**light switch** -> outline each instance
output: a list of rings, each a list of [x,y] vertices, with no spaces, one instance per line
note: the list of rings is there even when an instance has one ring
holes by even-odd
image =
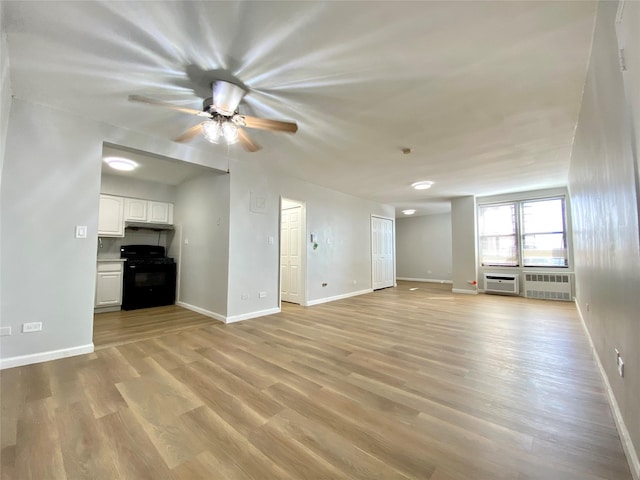
[[[271,245],[274,243],[274,237],[272,236],[268,236],[268,244]]]
[[[87,226],[77,225],[76,227],[75,234],[75,238],[81,239],[82,238],[87,238]]]

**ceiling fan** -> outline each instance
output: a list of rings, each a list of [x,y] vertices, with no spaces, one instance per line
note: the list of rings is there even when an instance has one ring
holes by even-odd
[[[212,97],[204,99],[202,110],[193,109],[137,95],[129,95],[129,100],[155,105],[206,118],[206,120],[190,128],[173,141],[180,142],[186,142],[191,140],[201,133],[209,142],[217,144],[223,141],[229,144],[239,142],[246,151],[253,152],[258,151],[261,147],[249,137],[244,128],[294,133],[298,130],[297,123],[267,119],[239,114],[238,107],[240,102],[247,93],[247,90],[231,82],[219,80],[212,83]]]

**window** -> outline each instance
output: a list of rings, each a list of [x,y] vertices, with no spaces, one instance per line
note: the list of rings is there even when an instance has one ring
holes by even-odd
[[[522,254],[524,266],[556,266],[564,267],[568,265],[565,230],[564,199],[560,198],[521,202],[522,220]]]
[[[479,221],[480,243],[480,260],[482,265],[518,266],[518,258],[517,235],[516,224],[517,224],[515,203],[480,207]]]
[[[564,267],[568,266],[565,220],[565,205],[564,198],[549,198],[479,206],[479,239],[480,263],[484,266]]]

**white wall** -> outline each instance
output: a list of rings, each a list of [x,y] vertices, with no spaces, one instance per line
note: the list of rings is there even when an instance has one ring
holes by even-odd
[[[95,250],[100,173],[101,143],[93,140],[100,135],[99,125],[85,122],[80,130],[84,135],[78,135],[78,121],[43,107],[34,115],[34,105],[14,99],[11,111],[2,181],[2,304],[0,308],[3,325],[12,327],[13,336],[0,338],[3,359],[48,351],[89,348],[92,344],[93,295],[95,283]],[[24,322],[43,322],[43,332],[22,334],[20,329]],[[87,239],[74,239],[75,225],[87,225],[90,233]]]
[[[8,128],[10,107],[11,103],[11,86],[9,70],[10,64],[8,53],[6,34],[2,33],[0,36],[0,178],[1,180],[5,153],[5,145]],[[0,2],[0,24],[2,17],[2,13],[4,9],[4,2]]]
[[[12,327],[12,335],[0,337],[0,359],[3,367],[32,362],[91,349],[96,262],[97,226],[103,141],[216,168],[223,165],[209,152],[199,151],[186,146],[91,121],[19,99],[12,99],[0,193],[0,221],[2,265],[0,287],[2,325]],[[22,334],[21,327],[24,322],[43,322],[42,332]],[[87,225],[88,231],[87,239],[74,239],[75,225]]]
[[[229,175],[204,175],[183,183],[177,188],[176,206],[174,212],[174,219],[181,237],[174,240],[179,243],[180,272],[178,281],[180,285],[178,301],[220,320],[225,320],[227,313],[227,294],[229,243]]]
[[[2,179],[5,155],[5,147],[8,128],[11,103],[11,86],[9,70],[10,65],[6,34],[1,32],[0,37],[0,185]],[[0,222],[0,266],[2,263],[2,250],[1,246],[2,242],[2,227]],[[2,22],[4,11],[4,2],[0,2],[0,25]],[[2,304],[2,291],[1,284],[2,280],[0,275],[0,304]],[[0,317],[0,326],[5,326],[1,316]],[[0,211],[2,200],[0,195]]]
[[[452,291],[459,293],[476,293],[476,287],[468,283],[477,280],[477,253],[476,204],[474,196],[466,196],[453,199],[451,203],[452,245]]]
[[[307,234],[317,233],[319,247],[314,251],[307,237],[306,241],[307,265],[307,300],[313,302],[371,290],[371,214],[394,218],[394,207],[378,204],[334,191],[292,178],[276,176],[257,162],[233,162],[231,166],[230,244],[228,313],[232,320],[261,312],[268,313],[278,310],[279,280],[279,196],[306,203]],[[253,196],[264,200],[264,213],[251,211],[252,191]],[[268,293],[264,299],[258,296],[260,291]],[[249,299],[242,300],[242,293],[249,294]]]
[[[442,281],[451,282],[452,266],[452,238],[451,213],[428,215],[417,217],[396,218],[397,252],[397,278],[402,279],[409,279],[438,282]]]
[[[177,187],[172,185],[160,184],[161,183],[140,180],[117,175],[110,175],[102,174],[101,181],[101,188],[100,192],[104,194],[158,201],[162,202],[175,203]]]
[[[627,114],[622,79],[618,63],[618,50],[614,27],[617,3],[611,2],[599,2],[593,46],[569,172],[569,185],[574,223],[576,302],[593,341],[594,345],[629,436],[622,435],[623,443],[635,458],[635,477],[640,479],[640,372],[640,244],[638,232],[638,202],[630,134],[631,128]],[[626,374],[622,379],[617,372],[615,348],[619,350],[625,363]],[[640,89],[636,83],[633,88]]]

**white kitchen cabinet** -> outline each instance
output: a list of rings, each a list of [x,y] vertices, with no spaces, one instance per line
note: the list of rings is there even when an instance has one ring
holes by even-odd
[[[109,237],[124,237],[124,198],[115,196],[100,194],[98,228],[98,236]]]
[[[173,224],[173,204],[164,202],[148,201],[148,220],[150,223],[154,223]]]
[[[95,308],[103,311],[112,310],[119,310],[122,303],[123,271],[123,261],[99,261],[97,265],[96,296],[95,294]]]
[[[125,221],[131,221],[146,222],[148,218],[148,206],[150,202],[146,200],[137,199],[131,198],[125,198],[124,201],[125,216],[124,217]]]
[[[129,221],[149,223],[168,224],[173,224],[173,204],[171,203],[129,198],[124,198],[124,220]]]

